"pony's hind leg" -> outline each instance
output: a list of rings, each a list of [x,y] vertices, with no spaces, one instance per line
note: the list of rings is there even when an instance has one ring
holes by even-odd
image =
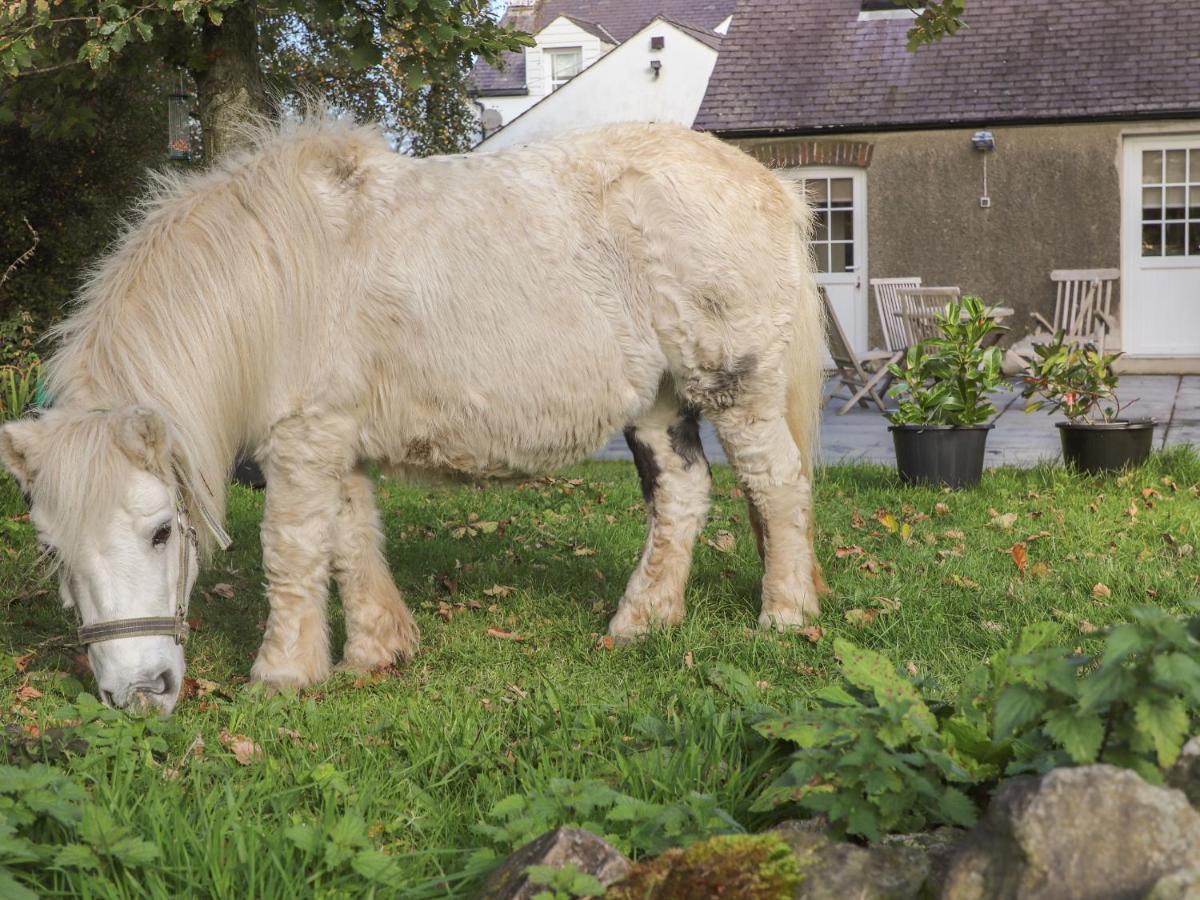
[[[297,414],[276,422],[257,456],[265,471],[267,486],[261,538],[270,610],[262,644],[251,671],[252,679],[274,689],[301,688],[328,677],[331,667],[327,613],[328,588],[342,481],[354,464],[352,451],[353,425],[324,417]]]
[[[784,630],[808,623],[819,614],[818,592],[824,587],[817,568],[812,541],[812,499],[809,475],[802,470],[801,457],[780,409],[772,414],[737,404],[706,411],[716,428],[731,463],[745,489],[751,506],[751,520],[764,562],[760,627]]]
[[[649,414],[627,429],[625,434],[636,463],[647,510],[647,536],[641,559],[627,586],[618,609],[609,626],[609,634],[621,642],[640,637],[654,627],[677,624],[685,615],[684,594],[695,541],[703,526],[709,505],[710,471],[699,440],[697,414],[680,410],[677,398],[664,396]]]
[[[347,637],[344,649],[342,667],[369,671],[389,665],[398,657],[408,659],[415,653],[419,640],[418,628],[388,568],[383,551],[383,534],[370,480],[360,469],[343,478],[341,505],[338,512],[334,551],[334,572],[345,615]]]

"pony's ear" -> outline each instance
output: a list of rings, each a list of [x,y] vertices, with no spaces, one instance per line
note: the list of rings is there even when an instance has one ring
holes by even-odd
[[[16,479],[21,490],[26,496],[30,494],[37,472],[40,467],[41,452],[44,441],[44,426],[38,419],[26,418],[9,423],[0,429],[0,460]]]
[[[115,428],[117,443],[135,465],[158,476],[164,476],[171,471],[172,448],[169,433],[165,422],[156,412],[144,407],[132,407],[119,413]]]

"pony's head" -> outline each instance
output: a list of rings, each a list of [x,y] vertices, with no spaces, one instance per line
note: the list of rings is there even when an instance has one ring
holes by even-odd
[[[29,501],[32,522],[44,547],[57,561],[63,606],[75,609],[82,624],[81,633],[102,701],[121,708],[144,707],[170,713],[178,699],[185,667],[182,639],[187,630],[181,616],[198,572],[196,546],[181,497],[175,446],[170,429],[159,415],[144,407],[110,410],[55,410],[11,423],[0,430],[0,460],[12,472]]]

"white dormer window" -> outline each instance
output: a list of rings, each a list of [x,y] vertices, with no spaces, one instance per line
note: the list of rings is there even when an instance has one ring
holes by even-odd
[[[867,21],[879,19],[910,19],[924,12],[924,6],[909,6],[901,0],[861,0],[861,6],[858,21]]]
[[[544,51],[547,62],[551,91],[557,90],[580,72],[582,68],[582,48],[578,47],[548,49]]]

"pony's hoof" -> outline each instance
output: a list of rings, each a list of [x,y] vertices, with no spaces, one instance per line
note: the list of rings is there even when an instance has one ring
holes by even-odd
[[[773,630],[785,633],[797,630],[807,626],[817,617],[817,613],[807,613],[798,609],[776,610],[769,612],[764,611],[759,616],[758,625],[761,630],[768,631]]]
[[[328,664],[319,672],[305,672],[297,668],[283,668],[271,667],[256,661],[252,668],[250,680],[251,684],[257,685],[268,695],[290,692],[298,692],[328,677],[330,673]]]

